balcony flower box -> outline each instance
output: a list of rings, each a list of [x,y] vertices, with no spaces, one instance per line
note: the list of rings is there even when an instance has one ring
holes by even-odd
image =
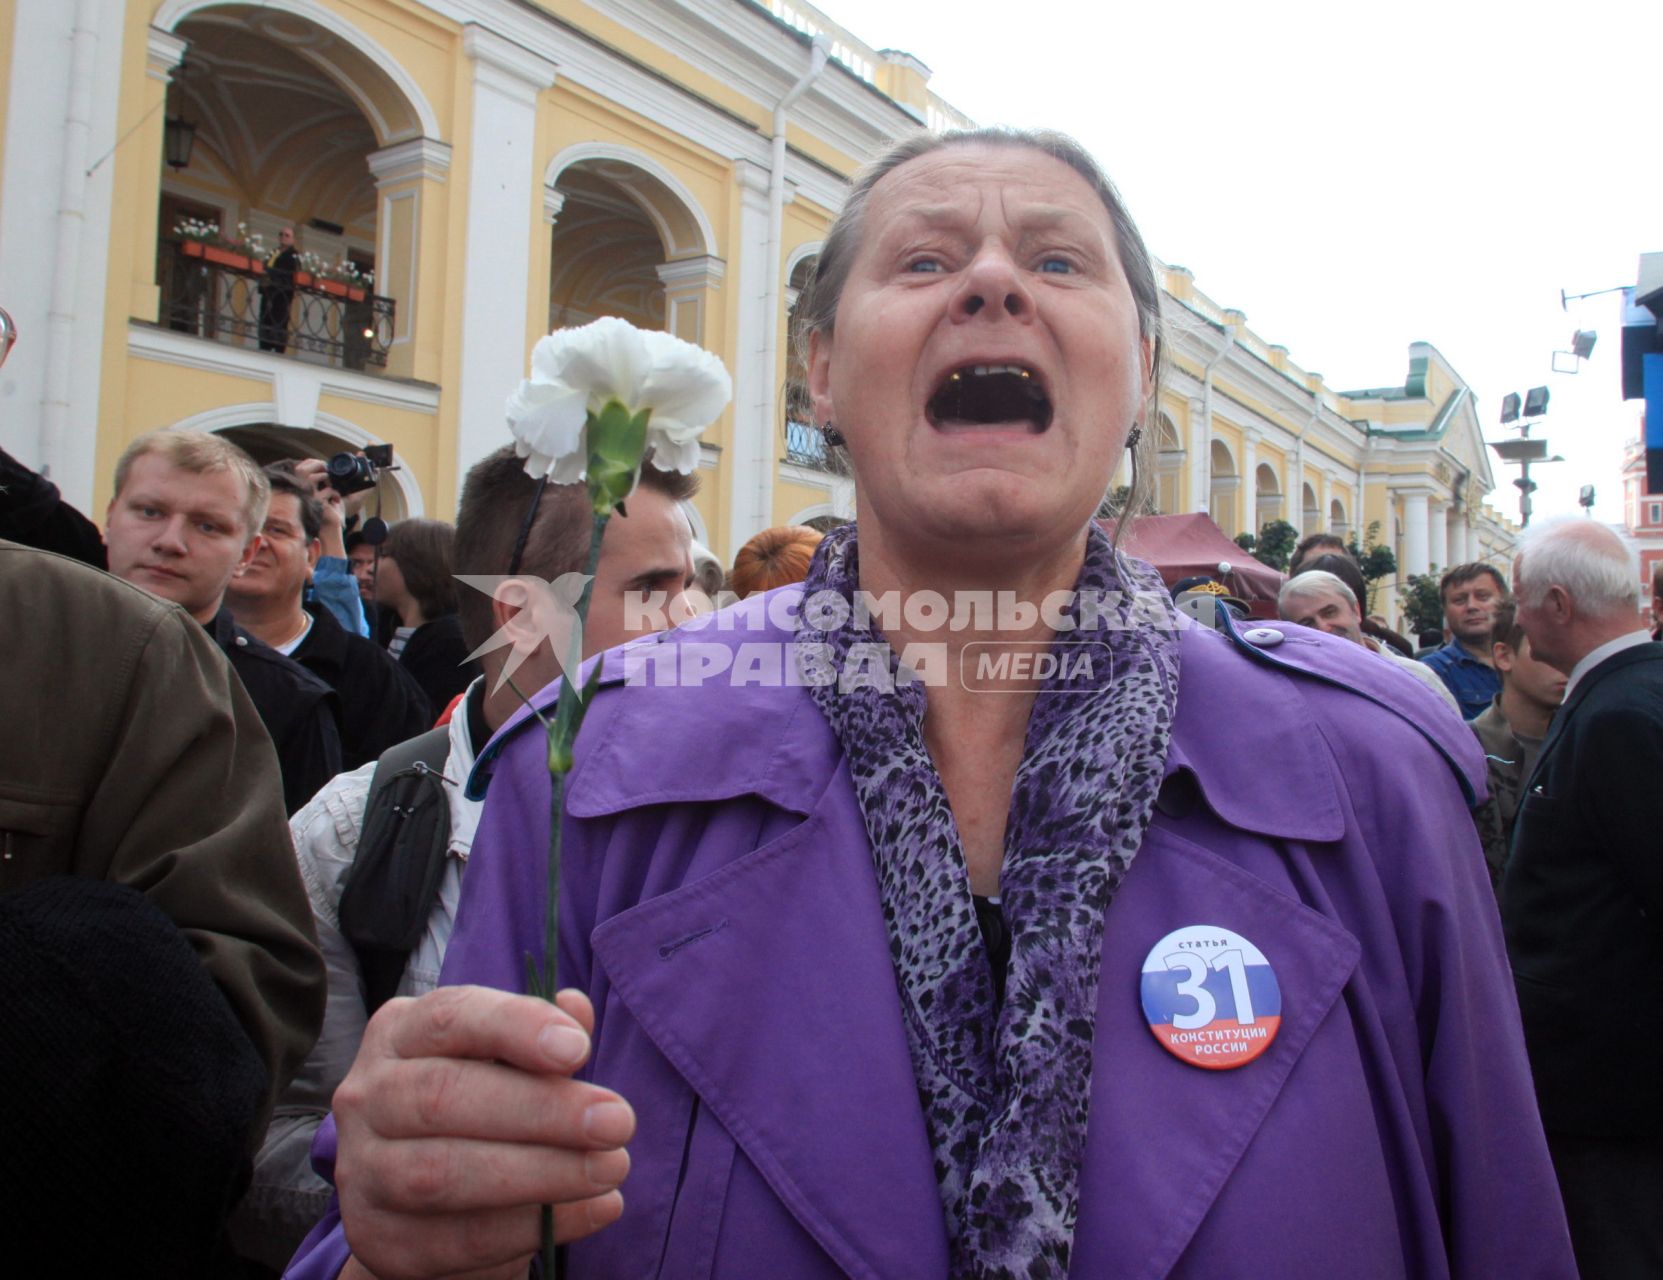
[[[310,272],[298,270],[293,273],[293,282],[296,287],[307,288],[312,287],[314,283],[313,275]]]
[[[251,261],[246,255],[216,246],[204,244],[201,247],[201,255],[205,261],[232,268],[246,271],[251,269]]]
[[[349,287],[344,282],[323,278],[318,278],[315,283],[315,287],[321,291],[339,297],[349,297]]]

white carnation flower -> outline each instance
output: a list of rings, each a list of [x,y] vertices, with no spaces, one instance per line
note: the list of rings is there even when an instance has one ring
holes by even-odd
[[[585,479],[589,453],[587,431],[590,419],[615,399],[633,414],[650,409],[646,442],[656,468],[688,473],[698,464],[698,437],[731,400],[732,382],[722,362],[704,349],[663,332],[641,330],[620,319],[607,317],[578,328],[558,331],[540,340],[532,352],[531,374],[508,399],[507,416],[519,455],[526,458],[526,471],[533,476],[548,474],[555,483],[571,483]]]

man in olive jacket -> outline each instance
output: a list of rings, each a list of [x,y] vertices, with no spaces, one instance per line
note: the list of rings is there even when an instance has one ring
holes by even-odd
[[[322,1020],[325,978],[309,907],[288,834],[276,755],[247,693],[209,634],[177,605],[66,558],[0,541],[0,705],[7,710],[7,731],[0,735],[0,894],[51,876],[83,876],[136,888],[178,926],[226,999],[263,1063],[268,1080],[259,1113],[248,1117],[250,1138],[263,1133],[272,1105],[316,1039]]]

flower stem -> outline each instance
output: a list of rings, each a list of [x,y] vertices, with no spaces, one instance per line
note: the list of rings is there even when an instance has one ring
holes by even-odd
[[[534,981],[534,993],[553,1004],[558,990],[559,916],[564,776],[572,770],[574,742],[598,675],[598,664],[586,686],[580,689],[583,628],[587,619],[602,542],[610,513],[593,515],[585,584],[575,606],[577,622],[553,721],[536,712],[548,735],[548,763],[551,784],[543,967],[540,982]],[[546,1280],[558,1280],[563,1270],[555,1241],[553,1205],[544,1204],[540,1211],[542,1273]]]

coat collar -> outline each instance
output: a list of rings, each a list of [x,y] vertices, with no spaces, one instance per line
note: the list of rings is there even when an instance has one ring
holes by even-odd
[[[1531,781],[1557,746],[1573,714],[1602,684],[1621,671],[1641,663],[1663,661],[1663,643],[1648,641],[1620,650],[1584,673],[1571,694],[1554,715],[1549,731],[1543,743]]]

